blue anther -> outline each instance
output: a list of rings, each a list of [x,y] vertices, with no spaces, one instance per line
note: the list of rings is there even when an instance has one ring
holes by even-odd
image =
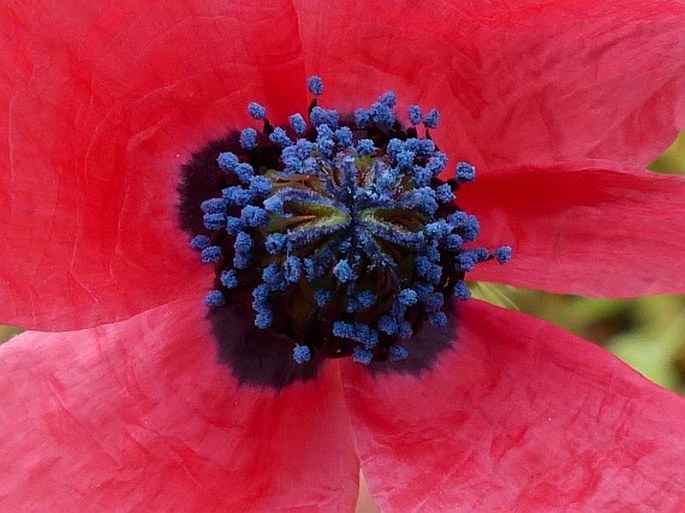
[[[322,307],[329,303],[331,301],[333,296],[332,292],[324,289],[318,289],[314,295],[317,306]]]
[[[287,147],[293,144],[292,140],[288,137],[287,133],[281,127],[276,127],[273,132],[269,135],[269,139],[274,143],[282,147]]]
[[[248,267],[251,255],[251,251],[253,246],[253,242],[250,236],[245,232],[238,232],[234,245],[235,252],[234,259],[234,266],[239,269],[244,269]]]
[[[266,110],[263,106],[258,103],[254,102],[249,102],[247,110],[249,115],[256,120],[263,120],[266,116]]]
[[[387,91],[380,96],[379,102],[384,105],[390,108],[396,107],[397,99],[396,94],[392,91]]]
[[[394,138],[389,140],[386,146],[386,154],[392,158],[396,158],[398,153],[404,150],[405,145],[404,142],[396,138]]]
[[[310,92],[313,96],[320,96],[323,92],[323,83],[322,79],[318,76],[312,76],[307,79],[307,85]]]
[[[356,279],[355,273],[349,264],[348,261],[343,259],[338,262],[333,269],[333,272],[340,282],[343,283]]]
[[[403,289],[398,293],[397,298],[400,303],[401,304],[408,307],[413,305],[417,302],[418,298],[416,291],[409,289]]]
[[[211,244],[211,240],[208,236],[202,235],[197,235],[191,239],[190,243],[191,249],[201,250],[207,247]]]
[[[266,312],[261,312],[256,315],[254,323],[257,328],[262,329],[268,329],[271,325],[273,321],[273,314],[269,311],[264,311]]]
[[[466,162],[458,162],[456,168],[455,177],[458,182],[470,182],[475,180],[476,168],[470,164]]]
[[[466,284],[463,280],[458,280],[454,287],[453,295],[458,298],[462,300],[467,300],[471,297],[471,293]]]
[[[368,365],[372,362],[373,358],[373,352],[369,351],[358,346],[353,349],[353,353],[352,358],[354,362],[359,363],[364,365]]]
[[[242,209],[241,214],[241,221],[247,226],[255,228],[263,226],[269,223],[269,216],[267,212],[263,209],[259,207],[251,205],[247,205]]]
[[[446,314],[442,312],[434,312],[429,315],[429,322],[433,325],[437,327],[446,327],[448,320]]]
[[[366,156],[372,155],[376,152],[376,148],[373,141],[369,139],[362,139],[357,142],[357,151],[359,155]]]
[[[281,215],[283,214],[283,208],[284,204],[282,199],[277,196],[271,196],[263,201],[263,205],[266,210],[274,214]]]
[[[241,131],[239,142],[242,148],[247,150],[251,150],[257,147],[257,131],[253,128],[246,128]]]
[[[438,175],[444,168],[446,165],[448,160],[446,155],[441,152],[434,152],[433,155],[429,159],[426,165],[426,169],[431,172],[434,176]]]
[[[293,349],[293,360],[298,364],[303,364],[311,360],[311,351],[309,347],[304,345],[296,345]]]
[[[358,303],[360,309],[365,309],[373,306],[377,299],[376,294],[369,290],[363,290],[356,295],[356,299]]]
[[[417,105],[412,105],[408,108],[408,112],[410,123],[415,126],[420,124],[423,118],[422,109]]]
[[[238,177],[241,182],[247,184],[254,175],[254,171],[252,167],[249,163],[239,163],[234,167],[234,172]]]
[[[350,323],[342,321],[336,321],[333,325],[333,336],[354,340],[363,344],[368,349],[375,347],[378,343],[378,332],[368,326],[368,325],[360,323]]]
[[[370,122],[371,118],[371,114],[369,110],[362,108],[357,108],[354,112],[355,123],[358,128],[365,128]]]
[[[500,264],[504,264],[508,263],[511,259],[512,253],[512,248],[509,246],[502,246],[494,249],[493,255],[497,260]]]
[[[219,230],[225,227],[226,222],[226,218],[225,214],[215,213],[217,214],[203,214],[203,223],[205,228],[209,230]]]
[[[388,315],[384,315],[379,318],[378,325],[378,329],[383,332],[389,335],[393,335],[397,333],[399,326],[396,318]]]
[[[285,277],[289,283],[297,283],[300,279],[302,271],[302,263],[301,259],[295,256],[289,256],[285,261],[283,265],[284,269]]]
[[[334,133],[334,137],[337,143],[339,148],[345,148],[349,147],[353,145],[353,134],[349,127],[345,126],[337,129]]]
[[[234,153],[230,152],[221,152],[217,158],[217,161],[221,169],[225,172],[232,172],[235,167],[239,162],[238,158]]]
[[[226,188],[222,189],[222,195],[228,202],[230,204],[238,206],[244,206],[252,199],[249,191],[245,189],[240,186],[231,186]]]
[[[456,263],[457,269],[465,272],[469,272],[473,270],[477,262],[475,255],[469,251],[465,251],[457,256]]]
[[[226,232],[230,235],[235,235],[239,232],[245,230],[246,226],[242,219],[232,216],[226,216]]]
[[[271,193],[273,189],[273,186],[271,180],[264,176],[258,175],[251,178],[249,182],[249,187],[248,192],[254,196],[265,196]]]
[[[265,247],[267,251],[271,254],[276,254],[282,252],[286,249],[287,238],[284,234],[276,232],[268,235],[265,241]]]
[[[426,115],[423,120],[424,125],[429,129],[433,129],[437,128],[440,120],[440,116],[439,112],[435,109],[431,109]]]
[[[201,203],[201,209],[203,213],[213,214],[218,213],[225,213],[227,205],[227,201],[223,198],[212,198],[207,200],[206,200]]]
[[[393,125],[395,121],[395,117],[392,108],[380,102],[376,102],[371,106],[370,113],[370,119],[378,125],[384,127],[389,127]]]
[[[310,120],[313,126],[327,125],[331,128],[336,128],[338,124],[339,120],[339,115],[336,111],[332,109],[328,110],[317,106],[315,106],[310,113]]]
[[[414,162],[415,153],[411,151],[399,151],[396,156],[396,160],[398,167],[403,168],[411,168]]]
[[[437,200],[441,203],[451,203],[455,198],[451,188],[447,183],[441,185],[436,188],[436,193],[435,195]]]
[[[237,276],[235,270],[223,270],[220,276],[220,281],[223,286],[229,289],[235,289],[238,285],[238,281]]]
[[[391,345],[389,348],[389,361],[398,361],[405,360],[409,355],[408,350],[402,346],[398,345]]]
[[[289,116],[289,123],[294,132],[299,135],[303,134],[306,130],[306,122],[301,114],[297,113]]]
[[[208,246],[201,251],[201,261],[204,263],[215,263],[220,261],[222,256],[222,249],[218,246]]]
[[[419,139],[419,148],[418,153],[424,156],[430,156],[436,149],[435,143],[429,139]]]
[[[218,290],[211,290],[205,297],[205,304],[210,307],[219,307],[225,305],[225,298],[222,292]]]
[[[460,250],[463,244],[463,239],[459,235],[455,234],[451,234],[446,237],[444,243],[446,248],[451,252],[455,252]]]
[[[431,237],[435,238],[440,239],[447,237],[452,231],[453,227],[447,222],[443,219],[439,219],[438,221],[433,222],[426,225],[425,230],[427,234]]]

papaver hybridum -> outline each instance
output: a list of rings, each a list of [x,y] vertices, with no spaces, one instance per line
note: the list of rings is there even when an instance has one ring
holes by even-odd
[[[406,144],[416,136],[449,159],[442,175],[394,184],[372,201],[398,200],[400,194],[447,182],[457,201],[433,208],[405,203],[404,216],[420,213],[412,232],[466,231],[461,212],[478,217],[478,245],[488,249],[470,254],[470,236],[453,243],[452,267],[443,266],[433,286],[457,285],[470,268],[462,259],[485,260],[466,277],[557,292],[614,297],[685,291],[685,181],[673,176],[656,176],[643,170],[682,127],[685,88],[685,6],[677,0],[352,2],[186,0],[186,1],[15,1],[0,10],[0,321],[31,329],[0,348],[0,509],[4,511],[353,512],[360,466],[382,511],[671,511],[685,510],[685,406],[680,398],[648,382],[606,352],[549,324],[475,300],[445,296],[444,318],[420,298],[420,315],[411,317],[417,294],[413,274],[424,276],[417,255],[401,252],[420,245],[382,231],[371,232],[412,260],[402,279],[411,280],[411,291],[368,281],[369,297],[354,296],[359,306],[337,305],[330,313],[355,320],[335,328],[336,353],[326,354],[319,330],[331,317],[296,317],[303,303],[283,304],[286,318],[271,325],[259,310],[263,297],[202,262],[188,243],[197,219],[214,244],[230,225],[213,225],[211,197],[238,202],[237,192],[210,194],[195,169],[226,170],[231,188],[284,171],[215,161],[221,153],[263,151],[238,131],[251,126],[259,143],[278,126],[294,140],[298,112],[312,125],[332,125],[331,135],[309,136],[318,145],[303,177],[316,193],[329,192],[307,216],[324,216],[317,228],[332,227],[340,212],[357,211],[319,183],[328,142],[336,149],[328,161],[344,171],[343,163],[391,172],[401,159],[429,170],[430,156]],[[295,244],[282,257],[288,284],[304,287],[293,298],[310,298],[331,283],[359,283],[354,263],[338,258],[310,280]],[[261,196],[232,235],[230,258],[257,245],[260,215],[278,216],[278,201],[260,207]],[[334,122],[313,112],[306,77],[319,74],[326,84],[320,103],[342,115]],[[400,350],[386,337],[401,336],[377,315],[358,322],[367,301],[399,326],[404,319],[414,329]],[[352,118],[355,108],[372,106],[380,92],[397,93],[397,125],[385,110],[395,97],[384,97],[369,122]],[[457,189],[456,162],[468,161],[478,170],[477,180]],[[375,302],[379,293],[403,294],[401,313]],[[254,100],[267,108],[268,123],[254,106],[249,119],[244,107]],[[241,284],[259,284],[233,259]],[[215,256],[203,254],[205,262],[228,257],[221,241]],[[427,277],[444,256],[426,256]],[[244,254],[245,258],[275,258],[279,251]],[[421,105],[427,118],[405,113],[410,105]],[[287,167],[283,154],[258,157]],[[353,127],[349,146],[338,126]]]

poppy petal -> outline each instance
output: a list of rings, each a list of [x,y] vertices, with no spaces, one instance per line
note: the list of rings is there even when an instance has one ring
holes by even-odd
[[[480,176],[474,186],[466,186],[458,194],[459,206],[477,215],[482,231],[477,243],[492,247],[508,243],[514,250],[511,262],[503,267],[491,262],[480,266],[468,275],[470,279],[501,282],[529,288],[588,296],[624,297],[685,292],[685,200],[685,179],[681,177],[617,169],[598,162],[585,162],[551,168],[529,167],[497,171]]]
[[[26,332],[0,347],[0,444],[3,454],[0,471],[0,511],[157,511],[186,513],[239,511],[262,512],[352,512],[356,501],[359,471],[354,451],[336,362],[324,367],[315,381],[299,382],[279,392],[237,385],[227,366],[219,365],[210,325],[195,301],[180,301],[145,312],[125,321],[87,330],[59,333]]]
[[[0,32],[11,35],[0,41],[0,60],[5,73],[0,74],[0,165],[4,171],[0,174],[0,322],[38,329],[75,329],[127,318],[141,311],[175,299],[208,283],[207,272],[187,247],[190,236],[178,228],[177,195],[180,167],[213,138],[224,137],[227,125],[238,128],[252,122],[245,110],[248,101],[257,99],[270,106],[269,115],[278,120],[306,101],[296,13],[289,1],[264,2],[245,0],[235,2],[138,0],[83,2],[14,2],[0,12]]]
[[[308,71],[322,74],[332,95],[359,96],[368,101],[381,90],[393,87],[401,99],[442,110],[442,125],[433,136],[454,161],[465,160],[490,168],[531,163],[539,164],[593,157],[645,167],[675,139],[676,129],[685,122],[685,41],[685,4],[671,0],[629,0],[589,3],[583,0],[456,2],[411,0],[389,3],[378,0],[361,5],[349,1],[323,10],[317,0],[296,0],[302,25],[301,31]],[[332,103],[345,103],[341,97]]]
[[[685,456],[685,404],[681,398],[652,384],[604,350],[538,319],[473,300],[459,306],[454,348],[444,353],[436,367],[418,377],[408,374],[374,375],[352,363],[343,368],[344,385],[362,467],[372,494],[383,512],[428,512],[485,511],[489,512],[638,511],[681,512],[685,506],[683,463]]]

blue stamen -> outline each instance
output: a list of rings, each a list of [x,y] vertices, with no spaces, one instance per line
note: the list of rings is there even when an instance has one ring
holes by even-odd
[[[366,156],[373,155],[376,149],[372,140],[368,139],[362,139],[357,142],[357,152],[361,155]]]
[[[512,253],[512,248],[509,246],[502,246],[494,249],[493,255],[497,260],[500,264],[504,264],[508,263],[511,259]]]
[[[470,182],[475,180],[475,175],[476,171],[475,167],[465,162],[459,162],[456,168],[455,177],[458,182]]]
[[[289,123],[294,132],[299,135],[303,134],[306,130],[306,123],[302,115],[298,113],[289,116]]]
[[[223,152],[218,155],[217,161],[219,165],[224,172],[232,172],[235,167],[239,162],[238,158],[234,153],[230,152]]]
[[[255,129],[251,128],[246,128],[241,131],[241,133],[239,141],[242,148],[247,150],[251,150],[257,147],[257,133]]]
[[[453,294],[456,297],[462,300],[467,300],[471,297],[471,293],[468,287],[464,281],[460,280],[455,284]]]
[[[415,126],[420,124],[423,118],[422,109],[416,105],[412,105],[408,108],[408,112],[410,123]]]
[[[222,252],[220,246],[208,246],[201,251],[201,261],[204,263],[215,263],[220,261],[222,256]]]
[[[204,235],[197,235],[191,239],[190,244],[191,248],[198,250],[201,250],[207,247],[211,244],[211,239]]]
[[[350,266],[347,260],[340,260],[333,269],[333,272],[340,282],[344,283],[355,279],[355,274],[353,270]]]
[[[225,226],[226,222],[226,217],[224,214],[220,214],[205,214],[203,217],[203,222],[205,227],[209,230],[220,230]]]
[[[407,349],[402,346],[398,345],[391,345],[389,349],[389,359],[392,361],[399,361],[407,359],[409,355]]]
[[[251,255],[251,251],[253,246],[253,242],[249,235],[245,232],[238,232],[234,245],[235,252],[234,261],[234,266],[239,269],[244,269],[248,267]]]
[[[293,360],[298,364],[303,364],[311,360],[311,351],[309,347],[301,345],[296,345],[293,349]]]
[[[293,143],[286,133],[282,128],[278,127],[269,135],[269,139],[274,143],[279,145],[283,147],[287,147],[292,145]]]
[[[222,271],[220,277],[220,281],[222,285],[228,289],[233,289],[237,287],[238,283],[237,276],[235,270],[230,270]]]
[[[366,349],[359,347],[354,347],[352,358],[354,362],[359,363],[364,365],[368,365],[372,362],[373,358],[373,353]]]
[[[211,290],[205,297],[205,304],[210,307],[222,307],[225,303],[225,298],[222,292],[218,290]]]
[[[438,125],[440,120],[440,116],[439,112],[435,109],[431,109],[426,115],[423,120],[425,126],[430,129],[436,129]]]
[[[249,102],[247,110],[250,116],[256,120],[263,120],[266,116],[266,109],[261,105],[255,102]]]
[[[269,221],[269,216],[267,212],[263,209],[252,205],[246,205],[243,209],[241,213],[241,221],[247,226],[255,228],[266,225]]]
[[[313,96],[320,96],[323,92],[323,83],[322,79],[318,76],[312,76],[307,79],[307,85],[310,92]]]

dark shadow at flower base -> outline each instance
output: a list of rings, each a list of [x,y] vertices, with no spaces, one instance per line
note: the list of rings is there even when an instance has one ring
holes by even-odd
[[[253,313],[248,303],[240,300],[222,307],[211,309],[208,315],[219,350],[220,361],[230,366],[235,377],[242,385],[249,385],[280,390],[297,381],[305,381],[315,378],[322,360],[316,357],[304,364],[297,364],[293,359],[293,340],[272,330],[261,330],[254,325]]]

